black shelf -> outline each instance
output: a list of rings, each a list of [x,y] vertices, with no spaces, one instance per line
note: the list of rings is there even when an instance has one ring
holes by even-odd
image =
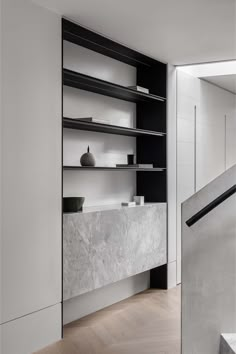
[[[96,78],[80,73],[72,71],[68,69],[63,69],[63,84],[70,87],[81,89],[88,91],[93,92],[107,96],[123,100],[137,103],[142,102],[154,102],[158,101],[165,102],[166,98],[158,96],[141,92],[116,84]]]
[[[166,170],[165,168],[154,167],[152,168],[142,168],[124,167],[125,168],[119,167],[91,167],[73,166],[63,166],[64,171],[65,170],[69,170],[88,171],[122,171],[145,172],[162,172]]]
[[[94,51],[106,56],[110,57],[135,67],[143,67],[164,66],[164,64],[158,62],[154,59],[127,47],[108,38],[100,35],[85,28],[77,24],[67,20],[63,18],[63,40],[67,41]]]
[[[151,136],[162,137],[166,135],[166,133],[159,132],[140,129],[123,127],[114,125],[97,123],[93,122],[82,121],[82,120],[63,117],[63,127],[68,129],[81,130],[97,132],[104,133],[119,135],[135,137],[142,136]]]

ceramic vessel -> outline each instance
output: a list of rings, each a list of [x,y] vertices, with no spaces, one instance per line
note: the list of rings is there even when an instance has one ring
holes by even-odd
[[[63,200],[63,212],[66,213],[75,213],[81,211],[82,211],[82,209],[85,199],[84,197],[64,197]]]
[[[88,145],[87,151],[88,152],[82,155],[80,160],[81,166],[88,167],[94,167],[96,163],[95,160],[95,159],[92,153],[90,153],[90,149]]]
[[[133,154],[128,154],[127,157],[127,161],[128,165],[132,165],[136,164],[136,156]]]

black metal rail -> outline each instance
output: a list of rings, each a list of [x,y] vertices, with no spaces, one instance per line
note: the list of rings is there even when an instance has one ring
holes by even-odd
[[[218,206],[234,194],[236,193],[236,185],[234,185],[225,192],[223,193],[218,197],[206,206],[203,208],[189,219],[186,222],[187,226],[191,227],[192,226]]]

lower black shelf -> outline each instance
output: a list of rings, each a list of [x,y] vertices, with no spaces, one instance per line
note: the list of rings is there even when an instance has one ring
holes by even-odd
[[[63,166],[64,171],[65,170],[69,170],[88,171],[130,171],[137,172],[141,171],[150,172],[161,172],[166,170],[166,168],[155,167],[153,168],[142,168],[124,167],[126,168],[118,167],[120,168],[114,167],[91,167],[73,166]]]
[[[141,129],[118,126],[108,124],[104,124],[92,122],[82,121],[84,120],[67,118],[63,117],[63,127],[65,128],[79,130],[91,131],[96,132],[113,134],[127,136],[135,137],[142,136],[151,136],[162,137],[166,135],[166,133]]]
[[[106,81],[93,77],[77,72],[72,71],[68,69],[64,68],[63,71],[63,84],[70,87],[81,89],[91,92],[93,92],[107,96],[127,101],[136,103],[141,102],[158,102],[156,101],[165,102],[166,98],[158,96],[153,94],[149,94],[134,90],[128,87],[123,86],[110,82]]]

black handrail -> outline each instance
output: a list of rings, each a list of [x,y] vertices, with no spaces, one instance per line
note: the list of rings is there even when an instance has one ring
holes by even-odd
[[[186,222],[187,226],[191,227],[193,225],[214,209],[223,202],[234,194],[236,193],[236,184],[229,189],[203,208],[189,219]]]

